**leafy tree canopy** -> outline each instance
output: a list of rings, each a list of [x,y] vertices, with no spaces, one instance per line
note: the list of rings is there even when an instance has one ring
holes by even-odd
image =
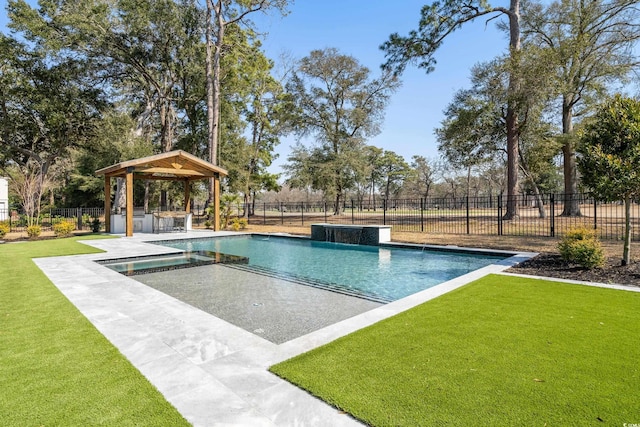
[[[591,189],[598,198],[609,201],[624,199],[625,207],[625,223],[624,246],[622,261],[622,265],[627,265],[630,261],[631,231],[631,201],[640,197],[640,101],[616,95],[613,99],[606,103],[587,124],[581,137],[578,149],[578,165],[583,177],[583,183]]]

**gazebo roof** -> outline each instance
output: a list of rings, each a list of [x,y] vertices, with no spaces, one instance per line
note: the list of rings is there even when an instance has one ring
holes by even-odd
[[[227,171],[195,156],[181,150],[178,150],[123,162],[95,171],[96,175],[103,175],[107,177],[125,177],[128,171],[132,171],[136,177],[144,179],[161,180],[190,180],[203,179],[222,175],[223,176],[229,175]]]

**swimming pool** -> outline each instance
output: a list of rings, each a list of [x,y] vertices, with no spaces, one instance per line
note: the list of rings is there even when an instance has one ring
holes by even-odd
[[[155,242],[169,247],[189,251],[209,251],[248,258],[248,264],[237,268],[248,269],[255,272],[298,281],[302,283],[361,296],[377,301],[386,302],[394,301],[504,259],[507,255],[493,255],[448,251],[423,250],[385,246],[365,246],[314,241],[308,239],[253,235]]]

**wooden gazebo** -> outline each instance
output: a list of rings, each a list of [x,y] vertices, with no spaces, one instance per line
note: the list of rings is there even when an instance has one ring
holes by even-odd
[[[111,178],[126,178],[126,236],[133,236],[133,179],[180,181],[184,182],[184,204],[186,212],[190,213],[190,182],[194,180],[207,179],[213,179],[214,193],[214,230],[220,230],[219,210],[220,190],[220,177],[228,175],[227,171],[182,150],[178,150],[119,163],[96,171],[96,175],[105,175],[105,226],[106,232],[111,232]]]

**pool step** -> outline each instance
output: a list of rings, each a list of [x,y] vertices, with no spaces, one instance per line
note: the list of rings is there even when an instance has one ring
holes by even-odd
[[[265,276],[287,281],[294,283],[326,290],[375,302],[385,304],[394,300],[375,295],[368,294],[351,289],[347,289],[340,285],[332,283],[320,281],[287,273],[277,272],[264,267],[247,264],[226,264],[225,267],[232,268]]]

